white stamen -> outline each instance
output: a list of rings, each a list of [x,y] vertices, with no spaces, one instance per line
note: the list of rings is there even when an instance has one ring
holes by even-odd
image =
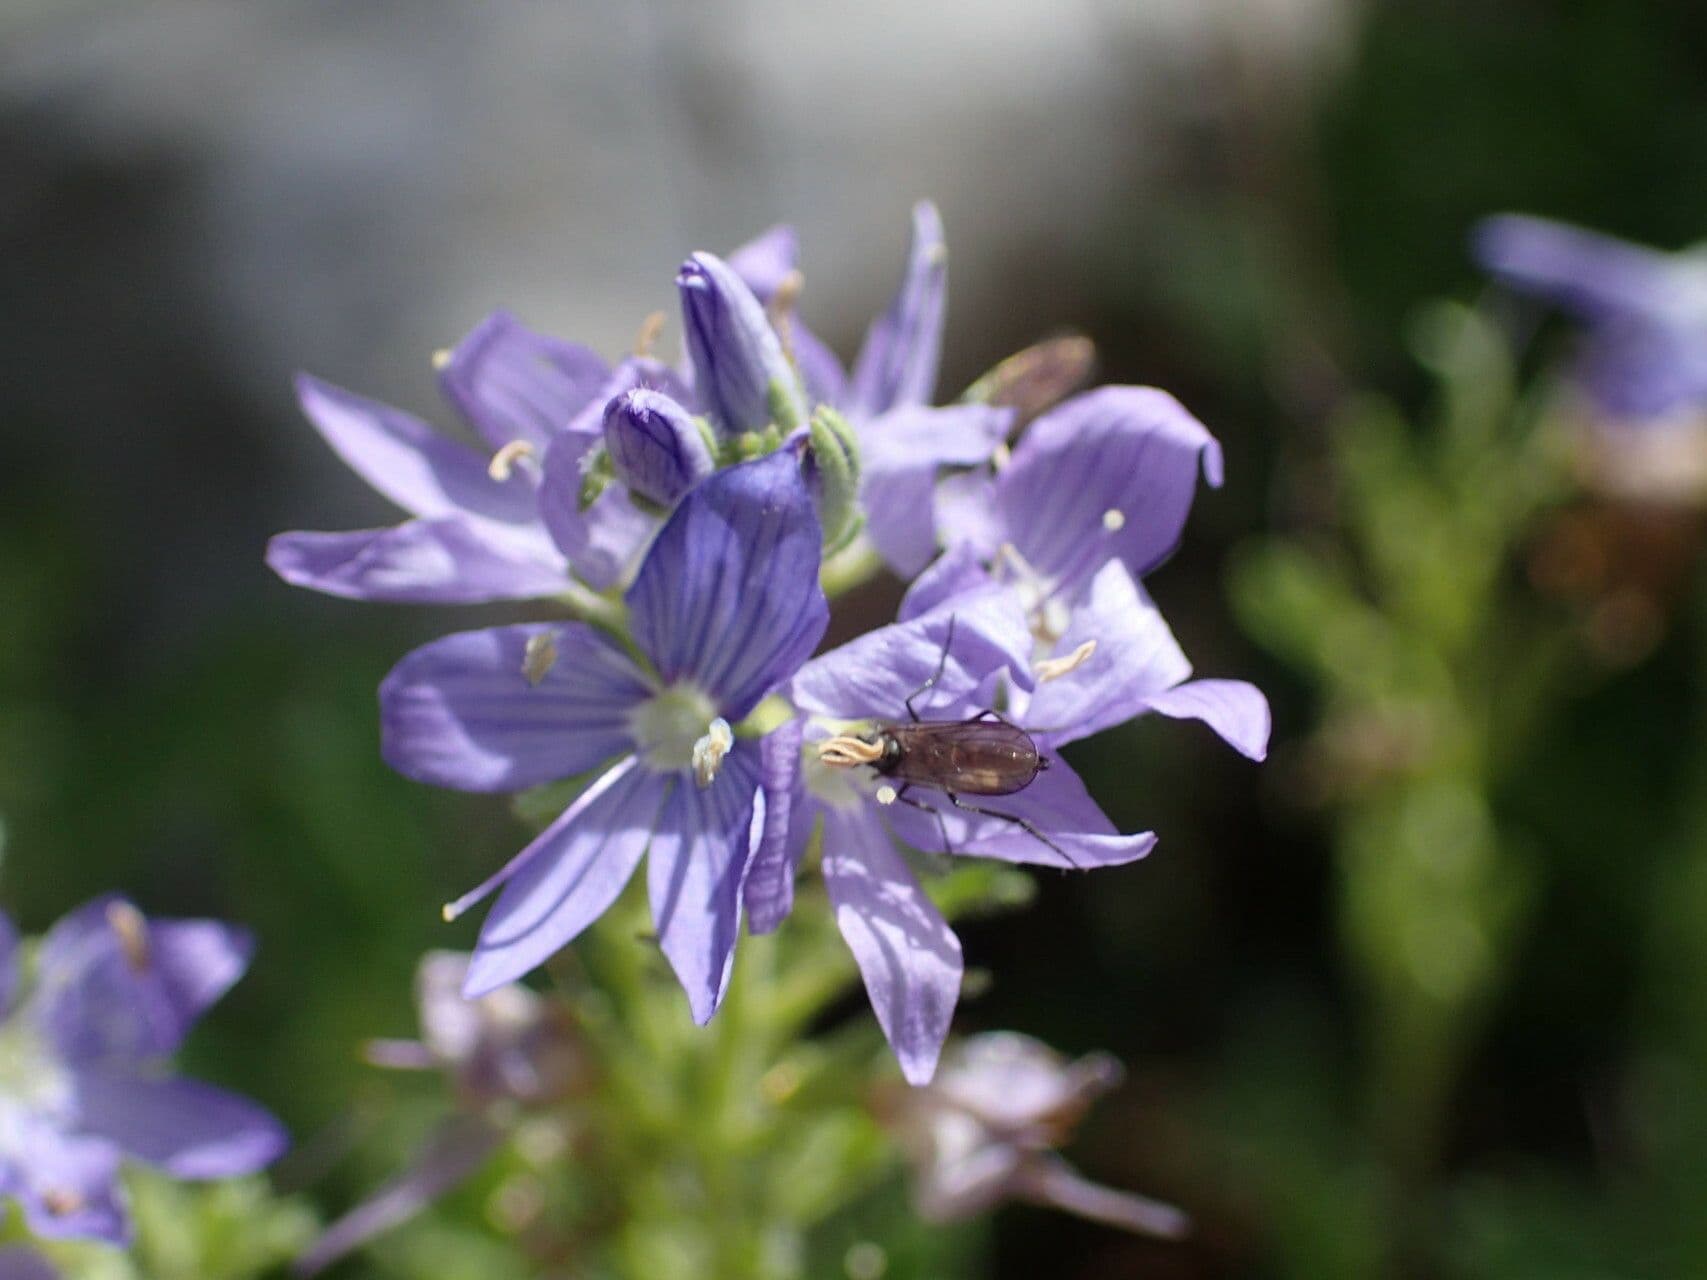
[[[505,444],[493,455],[488,465],[488,474],[495,481],[502,483],[508,481],[512,477],[514,464],[521,459],[534,457],[536,453],[535,447],[529,441],[518,439]]]
[[[453,350],[446,348],[441,348],[434,351],[431,355],[431,363],[433,368],[438,371],[443,371],[450,363],[453,358]]]
[[[129,902],[116,901],[109,904],[106,911],[107,923],[117,937],[121,950],[128,965],[135,972],[144,972],[149,968],[151,952],[147,923],[141,912]]]
[[[724,718],[718,717],[712,721],[706,734],[695,742],[692,753],[692,767],[697,785],[702,789],[708,788],[717,777],[722,762],[734,745],[734,737],[730,726]]]
[[[940,267],[946,265],[948,258],[948,252],[946,244],[939,242],[930,247],[926,255],[929,266]]]
[[[1043,660],[1035,663],[1033,668],[1034,674],[1039,682],[1048,682],[1061,678],[1084,664],[1093,655],[1098,643],[1093,639],[1085,641],[1079,645],[1068,655]]]
[[[791,269],[781,280],[766,307],[767,315],[783,349],[785,357],[791,364],[797,363],[793,339],[792,316],[804,285],[804,275],[797,269]]]
[[[533,634],[527,639],[521,671],[530,686],[537,687],[554,666],[559,656],[555,633],[548,631]]]
[[[650,357],[667,323],[667,314],[663,311],[656,311],[646,316],[639,327],[634,344],[634,356],[639,357]]]
[[[999,472],[1007,468],[1011,462],[1012,454],[1010,446],[1004,441],[998,444],[992,454],[992,463],[994,470]]]
[[[1126,517],[1120,510],[1112,508],[1104,512],[1101,522],[1105,530],[1111,533],[1117,532],[1123,528],[1126,522]]]
[[[893,786],[885,784],[878,787],[874,793],[874,797],[878,804],[885,806],[893,805],[898,798],[898,792]]]

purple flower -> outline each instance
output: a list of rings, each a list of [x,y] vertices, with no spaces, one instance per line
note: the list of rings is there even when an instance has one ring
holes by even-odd
[[[439,434],[414,416],[306,376],[298,380],[299,399],[306,415],[341,458],[412,517],[396,527],[341,533],[294,532],[277,535],[268,546],[267,563],[287,582],[336,595],[367,600],[444,604],[549,597],[565,590],[569,560],[540,517],[541,461],[554,440],[566,433],[597,440],[611,373],[593,351],[529,331],[506,312],[489,316],[450,354],[441,371],[441,390],[492,451],[489,455]]]
[[[1043,1043],[1011,1031],[980,1034],[957,1045],[930,1086],[908,1091],[897,1100],[890,1121],[914,1165],[913,1199],[920,1216],[932,1222],[953,1221],[984,1214],[1007,1200],[1026,1200],[1142,1234],[1178,1240],[1190,1229],[1186,1215],[1171,1205],[1090,1183],[1056,1154],[1094,1100],[1117,1084],[1122,1075],[1118,1061],[1097,1053],[1070,1063]]]
[[[522,976],[574,938],[613,902],[649,849],[648,885],[659,943],[683,983],[696,1021],[711,1017],[728,982],[749,856],[760,747],[730,732],[768,692],[794,674],[823,634],[829,611],[818,582],[821,533],[793,448],[718,473],[692,491],[660,531],[627,594],[633,653],[589,625],[516,625],[450,636],[406,656],[381,686],[384,754],[396,769],[421,781],[473,791],[508,791],[598,770],[598,777],[543,834],[490,880],[449,909],[453,913],[504,886],[481,932],[466,984],[467,995],[479,996]]]
[[[1473,254],[1481,266],[1510,288],[1555,304],[1584,324],[1585,331],[1576,366],[1577,379],[1600,409],[1614,419],[1648,422],[1699,414],[1707,405],[1707,258],[1699,249],[1671,255],[1545,219],[1509,214],[1486,219],[1474,230]]]
[[[220,1178],[256,1172],[285,1149],[286,1135],[272,1116],[244,1098],[161,1071],[197,1018],[235,982],[247,966],[253,945],[246,932],[208,920],[148,920],[132,904],[115,896],[89,902],[57,923],[40,944],[31,983],[21,982],[13,927],[0,916],[0,986],[5,992],[4,1021],[0,1023],[0,1191],[19,1202],[31,1233],[44,1238],[95,1238],[124,1244],[131,1230],[117,1173],[123,1157],[135,1157],[185,1180]]]
[[[1007,463],[991,471],[969,473],[938,496],[946,511],[945,523],[965,546],[913,589],[928,595],[940,592],[942,572],[963,572],[969,551],[993,563],[998,575],[1023,593],[1041,632],[1061,634],[1074,596],[1112,559],[1122,563],[1138,579],[1160,565],[1177,546],[1195,494],[1199,468],[1213,487],[1222,484],[1222,455],[1217,441],[1171,395],[1150,387],[1106,386],[1070,398],[1031,423]]]
[[[925,720],[965,720],[985,711],[1003,674],[1026,672],[1032,641],[1023,610],[1013,593],[993,588],[899,624],[868,634],[805,664],[791,686],[792,698],[809,722],[790,736],[778,733],[765,761],[766,827],[745,894],[753,930],[773,929],[792,904],[792,873],[816,819],[823,822],[822,872],[839,927],[860,968],[873,1008],[909,1082],[929,1081],[951,1020],[963,972],[959,943],[898,850],[897,837],[914,847],[1066,868],[1116,865],[1143,857],[1156,842],[1153,834],[1120,835],[1068,765],[1055,758],[1023,789],[995,800],[968,799],[1005,817],[983,817],[961,811],[938,790],[896,788],[866,769],[834,767],[824,754],[824,740],[851,721],[907,722],[906,700],[942,666],[942,675],[915,707]],[[787,751],[809,738],[802,753]]]
[[[8,1246],[0,1249],[0,1280],[56,1280],[59,1274],[48,1261],[33,1251],[20,1246]]]
[[[421,1039],[370,1041],[366,1057],[376,1065],[407,1070],[444,1070],[457,1096],[459,1109],[438,1125],[408,1169],[333,1223],[293,1266],[298,1275],[313,1275],[380,1234],[402,1224],[481,1169],[504,1142],[506,1117],[517,1107],[548,1107],[587,1088],[590,1068],[580,1036],[563,1007],[517,985],[503,986],[472,1002],[462,996],[471,957],[455,952],[431,952],[422,958],[415,979]]]

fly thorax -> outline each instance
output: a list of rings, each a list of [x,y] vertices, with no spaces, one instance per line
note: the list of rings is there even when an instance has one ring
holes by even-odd
[[[637,749],[649,767],[660,772],[693,772],[700,787],[709,786],[718,774],[723,759],[734,746],[734,735],[709,694],[689,682],[677,683],[637,705],[629,716],[629,730]]]

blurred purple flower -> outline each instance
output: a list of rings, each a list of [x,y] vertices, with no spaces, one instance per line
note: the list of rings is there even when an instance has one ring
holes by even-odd
[[[1575,369],[1577,379],[1599,408],[1613,419],[1637,422],[1663,421],[1700,414],[1707,406],[1707,255],[1698,250],[1667,254],[1566,224],[1508,213],[1483,220],[1473,232],[1472,251],[1479,265],[1512,289],[1557,305],[1586,326]]]
[[[548,1107],[587,1088],[590,1068],[581,1040],[564,1007],[518,985],[503,986],[472,1002],[461,995],[471,959],[466,954],[440,951],[424,955],[416,972],[416,996],[421,1039],[370,1041],[366,1056],[374,1065],[411,1070],[444,1070],[457,1096],[458,1109],[435,1129],[408,1169],[333,1223],[293,1265],[297,1275],[313,1275],[380,1234],[402,1224],[480,1170],[502,1144],[513,1108]]]
[[[420,781],[472,791],[511,791],[600,769],[602,774],[537,839],[492,878],[446,911],[452,915],[504,886],[482,930],[465,987],[469,996],[485,994],[527,973],[575,937],[614,901],[649,847],[649,888],[658,940],[686,990],[696,1021],[708,1020],[726,989],[739,921],[741,884],[747,873],[761,748],[729,730],[799,668],[823,634],[829,610],[818,582],[821,532],[794,448],[719,472],[691,492],[657,535],[626,597],[638,661],[601,631],[580,624],[511,626],[454,635],[416,650],[396,667],[381,687],[383,754],[397,770]]]
[[[4,1021],[0,1023],[0,1192],[20,1202],[29,1231],[43,1238],[94,1238],[124,1244],[131,1230],[117,1173],[123,1157],[138,1158],[182,1179],[214,1179],[251,1173],[271,1163],[287,1146],[286,1135],[274,1117],[246,1099],[162,1070],[195,1021],[243,974],[253,948],[248,933],[212,920],[148,920],[125,899],[105,896],[59,920],[39,944],[32,983],[20,982],[16,931],[0,916],[0,987],[4,992]]]
[[[0,1280],[57,1280],[59,1273],[45,1258],[31,1250],[20,1246],[7,1246],[0,1249]]]
[[[981,1034],[956,1045],[930,1086],[907,1091],[895,1101],[890,1121],[914,1165],[913,1200],[919,1215],[929,1221],[947,1222],[985,1214],[1006,1200],[1024,1200],[1132,1231],[1176,1240],[1190,1230],[1187,1215],[1170,1205],[1088,1182],[1056,1153],[1094,1101],[1121,1080],[1121,1066],[1108,1055],[1094,1054],[1070,1063],[1043,1043],[1011,1031]]]

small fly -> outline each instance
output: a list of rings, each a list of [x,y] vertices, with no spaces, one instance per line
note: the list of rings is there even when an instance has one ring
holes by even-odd
[[[1003,821],[1019,827],[1075,866],[1071,857],[1025,817],[965,802],[962,796],[1006,796],[1025,790],[1050,764],[1029,733],[991,708],[963,720],[937,720],[922,718],[913,704],[933,689],[944,674],[954,635],[954,617],[950,617],[937,667],[929,679],[903,701],[910,721],[883,724],[864,734],[835,736],[820,744],[821,762],[835,767],[869,766],[880,776],[899,783],[885,803],[903,803],[935,816],[946,851],[950,846],[941,811],[910,793],[913,788],[927,788],[943,794],[953,806],[965,812]]]

